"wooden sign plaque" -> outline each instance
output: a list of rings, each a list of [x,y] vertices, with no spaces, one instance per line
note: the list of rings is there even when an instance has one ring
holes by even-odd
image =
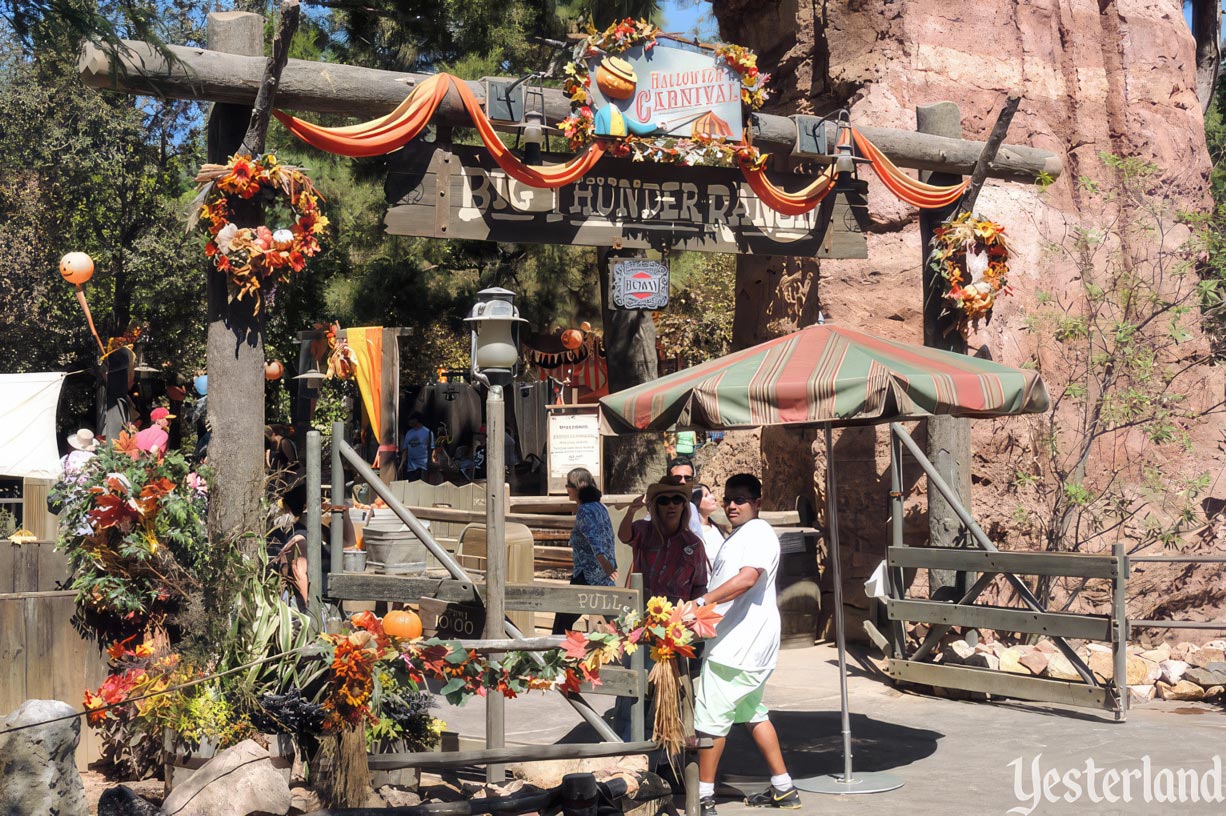
[[[543,243],[636,249],[662,249],[827,258],[867,258],[864,230],[869,223],[861,181],[854,192],[831,194],[815,209],[801,216],[785,216],[761,204],[738,169],[678,166],[605,158],[576,183],[553,190],[532,188],[506,176],[482,148],[415,141],[391,157],[386,192],[390,206],[384,221],[389,234],[516,243]],[[799,176],[775,175],[771,181],[785,189],[797,189],[809,180]],[[566,156],[549,156],[546,163],[565,161]]]

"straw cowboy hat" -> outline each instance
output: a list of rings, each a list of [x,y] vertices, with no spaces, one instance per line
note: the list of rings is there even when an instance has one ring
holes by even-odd
[[[689,502],[691,493],[689,485],[676,480],[676,477],[670,476],[648,486],[646,497],[646,504],[651,506],[659,496],[679,496]]]
[[[89,452],[94,452],[98,446],[98,443],[94,433],[91,430],[83,428],[68,436],[66,441],[73,449]]]

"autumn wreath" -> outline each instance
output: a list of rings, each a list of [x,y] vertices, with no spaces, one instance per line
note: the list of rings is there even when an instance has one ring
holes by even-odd
[[[1007,283],[1009,251],[1004,234],[1004,227],[997,223],[963,212],[934,230],[930,266],[946,281],[947,289],[945,296],[948,308],[957,315],[960,331],[966,332],[968,325],[977,324],[980,319],[989,319],[998,294],[1013,294]]]
[[[253,298],[255,314],[260,311],[264,299],[274,288],[305,268],[307,259],[321,252],[320,240],[329,222],[319,211],[320,196],[309,178],[298,168],[282,164],[271,153],[257,158],[235,155],[226,165],[205,164],[195,180],[203,185],[198,198],[203,198],[196,217],[209,234],[204,253],[212,259],[217,270],[227,274],[230,300]],[[231,220],[237,206],[243,202],[267,207],[280,203],[288,206],[291,227],[240,227]]]

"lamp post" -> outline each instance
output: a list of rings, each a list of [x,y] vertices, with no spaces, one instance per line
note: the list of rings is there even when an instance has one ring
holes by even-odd
[[[480,291],[466,322],[471,324],[471,369],[474,379],[487,385],[486,416],[487,435],[486,518],[486,616],[483,636],[488,639],[503,638],[505,613],[504,595],[507,555],[505,540],[504,496],[505,484],[504,406],[503,387],[512,382],[519,355],[518,324],[524,322],[514,305],[514,294],[507,289],[491,288]],[[502,748],[505,743],[504,697],[496,691],[486,696],[486,748]],[[504,766],[491,764],[487,768],[487,782],[498,783],[504,779]]]

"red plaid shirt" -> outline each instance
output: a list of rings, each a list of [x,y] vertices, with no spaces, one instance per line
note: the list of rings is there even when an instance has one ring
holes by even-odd
[[[650,519],[633,522],[631,544],[634,554],[633,571],[643,574],[646,597],[662,596],[672,600],[691,600],[707,592],[708,566],[703,542],[684,527],[664,542]]]

